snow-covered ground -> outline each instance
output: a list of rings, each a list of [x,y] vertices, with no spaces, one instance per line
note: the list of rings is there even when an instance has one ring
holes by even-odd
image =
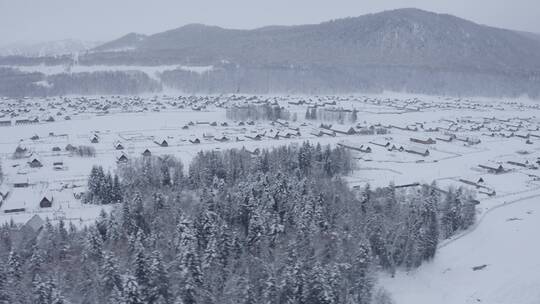
[[[496,207],[482,217],[474,228],[456,239],[442,244],[434,260],[411,272],[398,272],[393,279],[383,274],[380,284],[389,290],[397,304],[462,304],[478,303],[501,304],[535,304],[540,303],[540,248],[538,237],[540,230],[540,191],[536,191],[525,198],[519,198],[504,200]]]

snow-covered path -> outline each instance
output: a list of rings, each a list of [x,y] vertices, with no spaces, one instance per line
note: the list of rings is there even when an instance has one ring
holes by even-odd
[[[540,304],[540,198],[536,197],[494,209],[485,216],[479,226],[472,232],[440,248],[435,260],[410,273],[398,272],[395,278],[381,277],[381,285],[391,292],[397,304],[417,304],[432,303],[443,304],[478,303],[501,304]],[[474,272],[473,267],[487,265],[482,269]]]

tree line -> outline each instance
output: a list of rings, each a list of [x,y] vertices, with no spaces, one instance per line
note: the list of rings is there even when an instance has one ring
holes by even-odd
[[[341,124],[348,123],[355,123],[358,118],[358,110],[355,109],[351,110],[341,108],[334,108],[309,107],[306,109],[305,118],[307,120],[312,120],[335,121]]]
[[[249,104],[240,106],[236,105],[230,107],[226,109],[226,117],[231,120],[238,120],[242,121],[251,120],[275,120],[280,119],[289,120],[291,116],[290,112],[286,109],[278,105],[262,104]]]

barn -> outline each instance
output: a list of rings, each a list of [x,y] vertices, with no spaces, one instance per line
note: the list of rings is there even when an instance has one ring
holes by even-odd
[[[124,148],[124,147],[120,142],[116,142],[114,145],[114,148],[117,150],[123,150]]]
[[[29,187],[29,182],[27,178],[16,178],[13,182],[13,187],[16,188],[25,188]]]
[[[415,147],[409,147],[404,149],[406,153],[407,152],[413,154],[421,155],[422,156],[426,157],[430,155],[430,153],[428,149]]]
[[[310,134],[315,136],[318,137],[322,137],[324,134],[321,130],[313,129],[310,133]]]
[[[397,151],[402,152],[404,151],[404,147],[402,146],[397,146],[394,144],[392,144],[388,149],[388,151]]]
[[[388,141],[377,140],[373,140],[373,141],[368,142],[374,145],[386,148],[390,147],[391,143]]]
[[[52,195],[51,194],[47,194],[43,196],[39,204],[40,208],[48,208],[52,207],[53,201],[54,200]]]
[[[372,151],[371,147],[362,145],[358,146],[357,146],[350,144],[342,143],[338,143],[338,146],[343,147],[343,148],[352,150],[357,151],[364,153],[371,153]]]
[[[152,155],[151,151],[149,149],[145,149],[142,154],[143,156],[148,157]]]
[[[213,139],[219,142],[224,142],[229,141],[229,138],[224,135],[221,136]]]
[[[505,168],[500,164],[481,164],[477,166],[479,167],[486,170],[491,173],[497,174],[505,172]]]
[[[94,143],[99,143],[99,136],[96,134],[95,133],[92,137],[91,135],[90,142],[96,144]]]
[[[258,134],[254,136],[247,135],[245,136],[246,138],[258,141],[262,139],[262,135]]]
[[[333,126],[330,128],[328,128],[332,131],[336,133],[348,135],[353,135],[357,133],[353,127],[337,126]]]
[[[437,142],[431,138],[410,138],[410,141],[416,143],[429,145],[434,144]]]
[[[278,138],[279,140],[279,132],[276,132],[272,131],[267,134],[266,135],[268,138],[277,140]]]
[[[336,132],[332,131],[333,130],[322,129],[321,132],[322,134],[327,135],[333,137],[337,136],[336,135]]]
[[[455,138],[453,136],[444,134],[445,135],[440,135],[435,138],[438,140],[440,140],[446,142],[453,142],[451,141]]]
[[[64,168],[64,164],[62,160],[57,160],[53,161],[53,169],[57,171],[63,170]]]
[[[155,141],[156,144],[162,147],[168,147],[169,145],[168,141],[166,139],[162,138],[163,139],[159,139]]]
[[[19,154],[26,153],[28,151],[26,147],[22,145],[18,145],[15,150],[15,153]]]
[[[116,158],[117,163],[127,163],[129,159],[128,158],[125,154],[122,153],[121,155],[117,157],[117,160]]]
[[[38,158],[34,158],[29,162],[29,166],[33,168],[38,168],[43,167],[42,163],[41,162]]]

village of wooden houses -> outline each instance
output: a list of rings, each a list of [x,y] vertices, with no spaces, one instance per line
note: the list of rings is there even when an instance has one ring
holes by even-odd
[[[434,180],[443,188],[452,185],[468,187],[476,191],[479,201],[486,201],[530,193],[540,189],[540,174],[537,169],[540,158],[540,107],[529,101],[480,100],[402,95],[344,96],[305,97],[301,96],[255,96],[233,95],[211,96],[110,96],[3,99],[0,105],[0,153],[3,175],[0,186],[0,223],[9,222],[36,227],[47,218],[52,221],[65,220],[79,226],[94,220],[105,206],[86,205],[81,202],[92,166],[100,165],[109,171],[136,158],[152,155],[174,155],[187,164],[200,150],[245,149],[255,155],[261,149],[308,141],[325,145],[339,145],[352,151],[356,162],[355,171],[346,178],[353,188],[360,188],[367,184],[381,186],[392,183],[397,187],[411,187]]]

